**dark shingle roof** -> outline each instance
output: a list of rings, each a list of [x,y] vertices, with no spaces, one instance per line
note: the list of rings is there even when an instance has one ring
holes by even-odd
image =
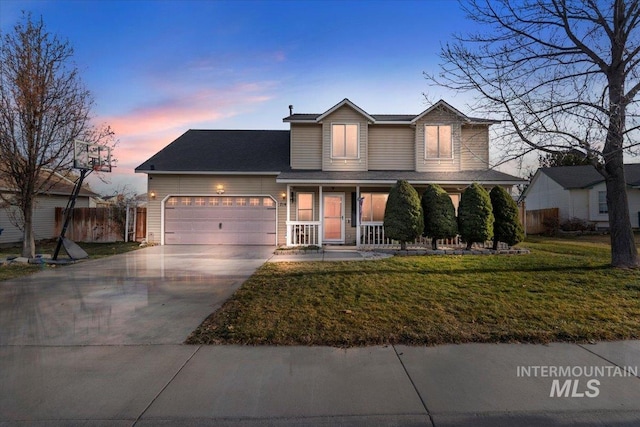
[[[290,151],[289,146],[290,132],[285,130],[189,130],[135,169],[136,172],[181,172],[185,171],[194,172],[277,172],[290,170]]]
[[[334,181],[339,182],[362,182],[373,181],[383,183],[395,183],[398,179],[403,179],[413,183],[438,183],[461,184],[469,184],[473,182],[489,183],[520,184],[526,180],[508,174],[493,170],[485,170],[450,172],[427,172],[405,171],[321,171],[317,170],[303,171],[298,170],[280,173],[276,181],[283,182],[306,181],[310,182],[317,181],[329,182]]]
[[[604,181],[604,177],[591,165],[583,165],[579,166],[565,166],[541,168],[539,172],[544,173],[564,188],[567,189],[573,189],[588,188]],[[626,180],[628,185],[636,186],[640,186],[640,164],[625,164],[624,167]]]

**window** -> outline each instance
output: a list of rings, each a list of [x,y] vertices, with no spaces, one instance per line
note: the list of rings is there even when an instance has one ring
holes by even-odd
[[[297,221],[313,221],[313,193],[297,193]]]
[[[384,216],[388,194],[384,193],[360,193],[363,200],[361,214],[362,222],[381,222],[384,220]]]
[[[220,201],[218,197],[210,197],[209,200],[209,205],[212,206],[218,206]]]
[[[187,206],[191,205],[192,203],[192,199],[189,197],[183,197],[181,201],[181,204]]]
[[[250,198],[249,201],[249,205],[252,206],[260,206],[260,199],[258,198]]]
[[[222,206],[233,206],[233,199],[229,197],[226,197],[222,199]]]
[[[273,207],[274,205],[274,200],[268,197],[264,197],[266,198],[263,198],[263,206],[268,207]]]
[[[599,214],[608,214],[608,209],[606,197],[607,194],[606,191],[599,191],[598,194],[598,200]]]
[[[237,198],[236,201],[236,206],[246,206],[246,198]]]
[[[205,199],[203,197],[199,197],[195,199],[195,205],[198,206],[204,206],[205,204]]]
[[[334,124],[332,127],[332,158],[358,158],[359,154],[358,128],[358,124]]]
[[[452,135],[451,126],[447,125],[425,125],[425,159],[436,158],[440,159],[444,158],[449,159],[453,158],[452,141]]]

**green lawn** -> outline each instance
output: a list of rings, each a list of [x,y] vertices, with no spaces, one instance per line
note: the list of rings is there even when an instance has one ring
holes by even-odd
[[[78,243],[89,255],[89,259],[94,259],[109,256],[134,250],[139,248],[139,243],[135,242],[117,242],[113,243]],[[44,266],[14,263],[14,264],[0,266],[0,281],[11,279],[31,274],[45,268],[53,268],[49,266]],[[43,241],[36,243],[36,254],[46,254],[53,255],[56,245],[56,241]],[[5,258],[9,256],[19,256],[21,251],[21,247],[11,247],[7,248],[0,248],[0,258]],[[62,247],[59,255],[59,259],[64,259],[69,258]],[[54,268],[60,268],[59,266]]]
[[[585,342],[593,340],[640,339],[640,271],[610,269],[608,236],[572,239],[532,238],[520,246],[531,249],[531,255],[499,256],[424,256],[396,257],[377,261],[292,263],[269,263],[260,268],[222,308],[210,316],[186,341],[191,344],[234,343],[244,344],[353,346],[379,344],[432,344],[474,342],[530,342],[541,343],[553,341]]]

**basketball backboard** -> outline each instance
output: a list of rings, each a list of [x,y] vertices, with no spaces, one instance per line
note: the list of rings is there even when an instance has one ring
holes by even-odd
[[[74,169],[93,170],[101,172],[111,172],[112,165],[111,162],[111,148],[107,146],[98,144],[75,140],[74,143]]]

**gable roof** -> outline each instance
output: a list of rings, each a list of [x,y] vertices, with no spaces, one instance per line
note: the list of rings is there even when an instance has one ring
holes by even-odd
[[[478,124],[487,125],[499,123],[499,120],[486,119],[469,117],[459,111],[443,100],[440,100],[427,109],[417,115],[407,114],[370,114],[365,111],[346,98],[323,113],[301,113],[291,114],[283,119],[283,122],[308,123],[318,123],[342,106],[347,105],[362,115],[373,124],[413,124],[429,113],[438,108],[444,108],[449,110],[464,121],[470,124]]]
[[[53,173],[53,175],[45,188],[37,194],[48,195],[52,195],[71,196],[76,182],[58,173]],[[16,190],[15,189],[6,178],[0,177],[0,192],[10,193]],[[79,192],[78,195],[84,197],[96,197],[100,196],[86,187],[84,183]],[[42,178],[38,184],[39,185],[44,180],[43,175],[50,174],[52,173],[48,171],[43,171],[40,176]]]
[[[224,173],[228,172],[259,173],[275,174],[283,171],[290,170],[290,151],[289,144],[290,132],[286,130],[189,130],[143,163],[135,169],[135,173],[177,173]]]
[[[351,108],[357,112],[365,117],[365,118],[370,121],[374,123],[375,119],[362,109],[350,101],[350,100],[346,98],[342,100],[342,101],[335,105],[325,112],[319,115],[316,119],[316,121],[320,121],[343,106],[347,106]]]
[[[604,177],[591,165],[582,165],[578,166],[564,166],[540,168],[532,180],[535,180],[537,175],[542,173],[546,175],[565,189],[584,189],[592,187],[604,181]],[[624,168],[627,185],[634,186],[640,186],[640,163],[636,164],[625,164]]]

